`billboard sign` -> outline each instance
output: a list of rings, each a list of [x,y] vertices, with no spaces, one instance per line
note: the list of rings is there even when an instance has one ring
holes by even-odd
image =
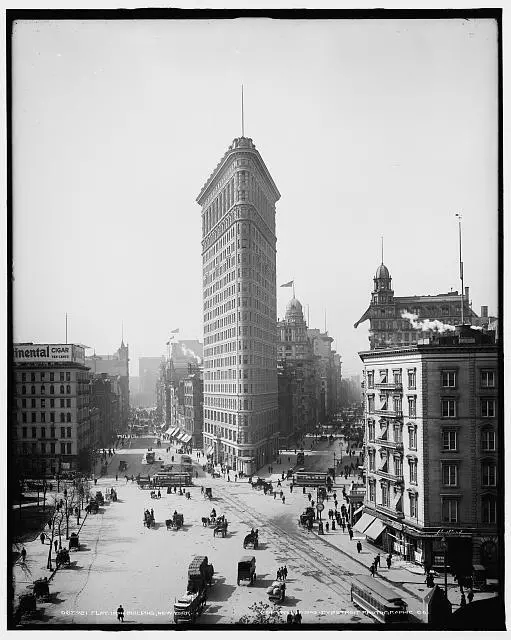
[[[84,346],[72,344],[26,344],[15,344],[13,350],[13,358],[15,363],[57,362],[71,362],[84,364],[85,360]]]

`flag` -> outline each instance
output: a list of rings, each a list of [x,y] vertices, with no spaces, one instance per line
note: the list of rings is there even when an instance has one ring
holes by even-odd
[[[170,343],[170,340],[166,343],[167,347]]]
[[[179,333],[180,329],[178,328],[172,331],[170,332],[174,334],[175,334]]]
[[[286,283],[281,285],[281,287],[292,287],[294,283],[294,281],[290,281]]]

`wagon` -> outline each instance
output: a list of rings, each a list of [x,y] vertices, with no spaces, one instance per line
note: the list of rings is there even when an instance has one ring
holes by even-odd
[[[33,594],[36,599],[40,599],[46,602],[50,600],[49,584],[47,579],[36,579],[33,585]]]
[[[250,532],[249,534],[245,536],[243,543],[243,549],[247,548],[247,546],[251,545],[255,551],[258,547],[258,531],[257,529],[254,533]]]
[[[77,533],[72,533],[70,536],[69,543],[69,547],[70,551],[72,549],[79,550],[79,537]]]
[[[209,486],[207,489],[206,487],[204,494],[204,498],[209,498],[207,499],[212,500],[212,490]]]
[[[214,529],[213,533],[215,538],[218,532],[222,537],[225,538],[227,532],[228,524],[226,520],[223,520],[223,521],[217,524]]]
[[[256,578],[256,562],[255,557],[251,556],[243,556],[238,563],[237,580],[238,587],[242,580],[247,580],[251,586]]]
[[[277,602],[282,603],[285,599],[285,590],[286,586],[284,582],[274,581],[271,586],[267,589],[267,593],[271,602]]]
[[[57,566],[69,566],[70,564],[70,558],[68,549],[63,548],[58,551],[56,559]]]

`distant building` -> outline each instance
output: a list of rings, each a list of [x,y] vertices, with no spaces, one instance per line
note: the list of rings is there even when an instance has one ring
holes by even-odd
[[[448,330],[454,331],[454,327],[461,324],[461,296],[457,291],[436,295],[395,297],[392,287],[392,279],[386,266],[382,263],[376,271],[370,305],[363,315],[355,324],[355,328],[366,320],[370,320],[369,335],[370,349],[380,349],[392,346],[403,346],[416,344],[418,340],[437,332]],[[469,288],[465,286],[465,293],[463,297],[464,323],[479,326],[480,320],[469,305]],[[405,313],[412,314],[412,318],[403,317]]]
[[[336,360],[335,356],[335,352],[332,348],[332,343],[334,339],[328,335],[328,332],[322,332],[318,329],[308,329],[307,334],[312,343],[313,353],[316,358],[316,374],[318,381],[318,390],[317,394],[318,402],[318,407],[317,418],[320,423],[324,424],[333,418],[338,409],[338,382],[340,375],[340,360]]]
[[[503,481],[497,474],[499,456],[504,454],[497,448],[504,422],[498,412],[499,369],[499,349],[493,333],[461,327],[454,334],[423,339],[415,345],[360,352],[364,366],[365,431],[367,488],[363,517],[355,526],[371,540],[382,541],[383,548],[425,566],[443,568],[445,547],[451,570],[459,576],[471,575],[474,563],[483,565],[494,576],[502,559],[501,538],[503,523],[497,507],[497,492]]]
[[[139,358],[139,392],[134,401],[134,406],[143,407],[147,408],[156,406],[156,387],[160,372],[160,366],[163,358],[161,357],[143,357]]]
[[[89,370],[85,363],[84,346],[76,344],[45,344],[19,343],[14,345],[13,356],[13,382],[12,429],[10,433],[17,470],[24,477],[50,476],[73,470],[88,471],[94,435],[91,430],[90,405]]]
[[[283,447],[299,441],[307,432],[315,427],[318,417],[318,384],[320,379],[317,375],[321,358],[314,356],[313,342],[308,336],[301,303],[294,296],[288,304],[286,309],[285,318],[277,322],[277,328],[279,333],[278,354],[279,424],[280,442]]]
[[[187,436],[191,437],[184,443],[195,448],[202,449],[203,407],[203,387],[202,372],[197,370],[196,372],[189,375],[183,380],[184,402],[184,430]]]
[[[121,377],[104,373],[92,375],[91,380],[91,397],[90,401],[91,405],[99,410],[99,430],[97,434],[97,440],[99,447],[108,447],[116,438],[121,429],[121,414],[122,398]]]
[[[85,359],[86,366],[90,368],[92,374],[106,374],[119,377],[118,381],[120,393],[120,402],[119,406],[120,418],[119,430],[126,433],[128,429],[130,402],[129,356],[129,346],[124,344],[122,339],[120,347],[113,355],[94,355]]]
[[[198,340],[180,340],[172,343],[171,348],[171,355],[173,370],[173,382],[178,382],[189,375],[189,365],[196,367],[202,365],[203,353],[203,344]]]

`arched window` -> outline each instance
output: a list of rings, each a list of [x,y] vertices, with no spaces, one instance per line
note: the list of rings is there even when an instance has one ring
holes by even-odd
[[[54,385],[50,385],[50,394],[54,394],[55,392],[55,390]]]
[[[36,390],[35,385],[32,385],[31,388],[31,394],[35,394],[36,392]]]
[[[65,422],[65,415],[62,411],[60,414],[60,422]]]
[[[66,385],[66,393],[69,394],[71,393],[71,387],[70,385]]]
[[[41,385],[41,394],[45,394],[45,385]]]
[[[71,422],[71,413],[68,412],[66,416],[67,420],[67,422]]]
[[[64,385],[60,385],[60,394],[64,394],[65,392]]]

